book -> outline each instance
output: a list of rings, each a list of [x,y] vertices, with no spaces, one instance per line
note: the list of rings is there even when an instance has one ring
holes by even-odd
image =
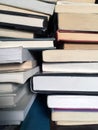
[[[35,60],[34,56],[32,56],[30,52],[29,53],[28,49],[26,49],[20,46],[16,47],[2,48],[4,47],[0,48],[0,64],[11,63],[23,63],[24,61],[31,60]]]
[[[83,43],[79,42],[73,43],[75,42],[71,43],[62,43],[62,47],[60,48],[64,49],[71,50],[77,49],[75,50],[85,50],[98,49],[98,44],[94,43]]]
[[[38,29],[39,33],[41,32],[45,32],[47,29],[48,24],[48,20],[47,17],[43,16],[36,15],[24,13],[10,11],[0,10],[0,17],[1,17],[0,21],[0,25],[4,27],[9,27],[22,29],[30,31],[36,31],[36,33]]]
[[[90,3],[95,3],[95,0],[65,0],[68,1],[73,2],[77,2]]]
[[[76,126],[85,125],[92,125],[96,124],[94,125],[98,124],[98,121],[56,121],[56,124],[62,126],[71,126],[78,125]]]
[[[29,50],[42,49],[40,50],[47,49],[51,49],[55,48],[54,45],[54,40],[56,39],[52,38],[35,38],[33,39],[20,39],[12,40],[4,39],[0,41],[0,48],[4,48],[15,47],[22,46],[24,48],[31,49]]]
[[[53,123],[52,127],[51,125],[51,130],[55,130],[53,129],[58,130],[80,130],[78,129],[82,130],[86,130],[89,129],[87,130],[97,129],[98,125],[96,124],[91,124],[77,125],[65,125],[67,126],[62,125],[58,125],[55,123]]]
[[[6,72],[4,73],[9,72],[16,72],[29,70],[35,67],[36,65],[37,67],[37,61],[35,60],[31,61],[25,61],[22,63],[18,63],[4,64],[0,64],[0,73],[3,73]]]
[[[74,14],[75,13],[80,15],[80,13],[84,15],[84,14],[88,14],[86,15],[91,14],[97,13],[95,14],[97,14],[98,9],[98,5],[94,3],[84,3],[80,2],[82,3],[76,2],[72,2],[63,0],[59,0],[58,2],[57,0],[57,3],[55,7],[55,12],[59,14],[58,15],[61,13],[70,13]]]
[[[65,30],[76,30],[81,31],[79,30],[84,31],[96,31],[97,33],[98,28],[97,24],[94,24],[94,27],[93,24],[93,19],[96,23],[98,19],[97,16],[97,9],[98,9],[97,7],[98,5],[93,3],[77,3],[79,2],[75,3],[75,2],[58,1],[56,5],[55,12],[58,13],[58,29]],[[85,24],[86,23],[88,24]]]
[[[55,50],[44,50],[42,54],[43,56],[43,61],[46,62],[54,62],[52,63],[57,62],[96,62],[98,61],[98,57],[97,56],[98,50],[93,49],[95,50],[67,50],[61,49],[57,49]]]
[[[17,2],[14,0],[2,0],[4,1],[0,0],[0,4],[9,5],[15,7],[21,8],[29,10],[43,13],[51,15],[53,14],[55,6],[55,4],[51,3],[53,4],[49,3],[48,3],[40,1],[34,0],[30,0],[29,2],[25,0],[22,0],[20,4],[20,1],[17,1]]]
[[[6,125],[11,124],[11,121],[14,121],[12,122],[14,126],[17,122],[18,124],[21,123],[25,119],[32,105],[36,98],[36,94],[28,93],[26,93],[21,99],[18,103],[17,101],[16,107],[10,108],[5,108],[1,110],[0,111],[0,122],[3,124],[1,125],[5,124],[6,121]]]
[[[98,96],[94,95],[93,96],[91,95],[48,95],[47,100],[47,104],[49,108],[59,108],[67,110],[98,110],[98,106],[97,99],[98,101]]]
[[[0,93],[4,93],[13,92],[19,88],[17,87],[19,87],[23,86],[21,84],[13,83],[0,83]]]
[[[40,16],[38,15],[42,16],[46,16],[49,21],[50,15],[48,14],[42,13],[40,12],[32,11],[20,8],[15,7],[8,5],[5,4],[4,6],[4,4],[0,4],[0,10],[10,11],[24,13],[31,14],[35,15],[33,14]]]
[[[19,101],[25,94],[27,90],[28,92],[29,85],[27,83],[23,84],[20,88],[20,85],[17,85],[17,89],[12,92],[4,92],[0,93],[0,108],[14,107],[15,107],[17,102],[19,102]]]
[[[70,123],[72,126],[72,122],[74,124],[75,122],[78,126],[78,123],[86,123],[89,122],[87,123],[96,122],[94,123],[98,122],[98,117],[97,119],[98,115],[98,110],[93,111],[95,110],[87,110],[89,111],[83,110],[78,111],[80,110],[70,110],[56,109],[55,108],[51,110],[51,119],[52,121],[56,121],[57,122],[58,121],[63,123],[64,121],[67,125],[68,121],[70,126]]]
[[[9,38],[34,38],[34,34],[35,33],[26,31],[20,30],[19,30],[8,28],[1,28],[0,26],[0,37],[6,38],[4,37]]]
[[[42,73],[38,73],[33,76],[33,84],[31,88],[31,92],[32,91],[40,93],[52,93],[56,94],[55,93],[61,94],[65,93],[63,94],[87,94],[87,95],[91,94],[93,95],[98,93],[97,85],[98,75],[96,74],[83,74],[69,73],[71,74],[65,73],[60,73],[48,72],[44,72]]]
[[[97,32],[98,30],[98,25],[96,23],[98,22],[98,17],[97,13],[58,13],[58,29],[61,30],[67,30],[82,31],[92,31]],[[95,24],[93,24],[94,22]]]
[[[9,82],[23,84],[31,77],[36,73],[39,72],[39,67],[37,67],[39,66],[35,67],[29,70],[17,72],[12,72],[0,73],[0,82],[2,83],[6,82],[5,83]]]
[[[88,74],[97,74],[98,72],[98,63],[48,63],[44,62],[46,63],[42,63],[42,68],[43,72],[47,72],[50,73],[48,72],[53,73],[72,73],[70,74],[74,73],[77,74],[75,73]]]
[[[87,32],[79,31],[75,31],[61,30],[57,30],[56,35],[57,33],[57,41],[71,42],[80,43],[82,42],[83,44],[83,42],[91,44],[89,43],[97,43],[98,41],[98,33],[96,32],[97,33],[91,32]]]

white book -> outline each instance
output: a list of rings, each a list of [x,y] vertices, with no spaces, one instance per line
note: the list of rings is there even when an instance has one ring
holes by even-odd
[[[16,83],[24,84],[28,79],[38,72],[39,72],[39,67],[35,67],[35,68],[28,70],[20,72],[13,72],[9,73],[11,72],[4,73],[0,73],[0,82],[3,83],[9,82]]]
[[[36,0],[32,0],[26,1],[28,0],[23,0],[20,2],[19,0],[15,1],[17,0],[2,0],[4,1],[0,0],[0,4],[3,4],[12,6],[25,9],[34,11],[43,13],[52,15],[54,11],[55,4],[48,3]]]
[[[87,73],[94,74],[94,73],[97,74],[98,72],[98,63],[97,62],[95,63],[48,63],[44,62],[46,63],[42,63],[42,70],[45,72],[49,72],[54,73],[52,72],[57,73],[86,73],[89,74]]]
[[[16,40],[9,40],[5,41],[7,40],[0,41],[0,48],[4,48],[17,47],[22,46],[23,48],[32,49],[42,49],[51,48],[49,49],[54,48],[54,38],[35,38],[31,40],[18,40],[20,39]]]
[[[86,95],[48,95],[47,100],[47,104],[49,108],[58,108],[68,110],[98,110],[98,96]]]
[[[46,72],[42,73],[36,74],[33,76],[33,88],[32,86],[33,91],[38,92],[57,93],[75,93],[82,94],[80,93],[84,94],[91,93],[95,94],[93,93],[98,93],[98,89],[97,85],[98,81],[98,75],[96,74],[79,74],[69,73],[71,74],[65,73],[55,73]]]
[[[9,63],[23,63],[25,61],[30,60],[34,60],[34,58],[28,50],[20,46],[19,47],[15,47],[5,48],[0,48],[0,64]]]
[[[6,125],[8,120],[8,124],[12,122],[10,121],[17,122],[15,121],[20,121],[20,122],[24,120],[28,113],[30,109],[32,104],[34,101],[36,97],[36,94],[30,93],[26,93],[23,97],[16,105],[16,107],[10,108],[5,108],[0,110],[0,122],[6,122]]]
[[[17,86],[18,89],[17,89],[12,92],[6,92],[0,93],[0,108],[14,107],[15,107],[17,102],[25,95],[26,91],[28,91],[29,86],[30,85],[26,83],[24,84],[20,87]]]

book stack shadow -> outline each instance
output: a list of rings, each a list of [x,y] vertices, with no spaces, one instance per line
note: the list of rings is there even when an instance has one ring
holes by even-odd
[[[55,38],[54,37],[54,33],[56,28],[56,24],[54,27],[54,22],[56,18],[56,16],[54,12],[55,2],[51,1],[51,2],[40,1],[36,0],[31,1],[23,0],[22,2],[13,0],[3,0],[5,1],[0,0],[0,125],[20,125],[22,121],[23,122],[27,115],[37,95],[36,93],[31,92],[32,84],[32,77],[37,73],[41,71],[42,59],[42,50],[48,50],[55,49],[54,42]]]
[[[66,130],[64,129],[70,130],[87,129],[89,130],[94,129],[98,129],[98,87],[97,85],[98,81],[98,26],[97,22],[98,18],[98,5],[93,1],[86,1],[79,0],[79,2],[72,0],[62,1],[57,1],[55,8],[55,12],[57,13],[58,19],[58,27],[56,33],[56,49],[48,50],[44,50],[42,53],[42,73],[38,73],[33,76],[33,84],[32,91],[40,93],[44,93],[47,94],[47,104],[51,111],[51,119],[52,125],[51,129],[60,130]]]

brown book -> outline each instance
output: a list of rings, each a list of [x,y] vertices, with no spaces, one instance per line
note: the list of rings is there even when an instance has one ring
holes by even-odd
[[[83,42],[94,43],[98,43],[98,33],[91,32],[79,31],[74,31],[62,30],[58,30],[56,34],[57,34],[57,41],[73,42],[78,42],[76,43]]]
[[[98,44],[93,44],[95,43],[90,44],[82,43],[63,43],[63,49],[72,50],[85,50],[96,49],[94,50],[98,49]]]

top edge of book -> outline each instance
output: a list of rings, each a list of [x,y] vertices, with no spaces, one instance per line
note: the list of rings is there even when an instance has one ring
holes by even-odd
[[[4,1],[0,0],[0,4],[2,4],[16,7],[21,8],[28,10],[36,11],[39,12],[47,14],[52,15],[54,11],[55,4],[51,3],[48,3],[36,0],[32,0],[26,1],[28,0],[23,0],[20,2],[19,0],[15,1],[17,0],[2,0]]]

